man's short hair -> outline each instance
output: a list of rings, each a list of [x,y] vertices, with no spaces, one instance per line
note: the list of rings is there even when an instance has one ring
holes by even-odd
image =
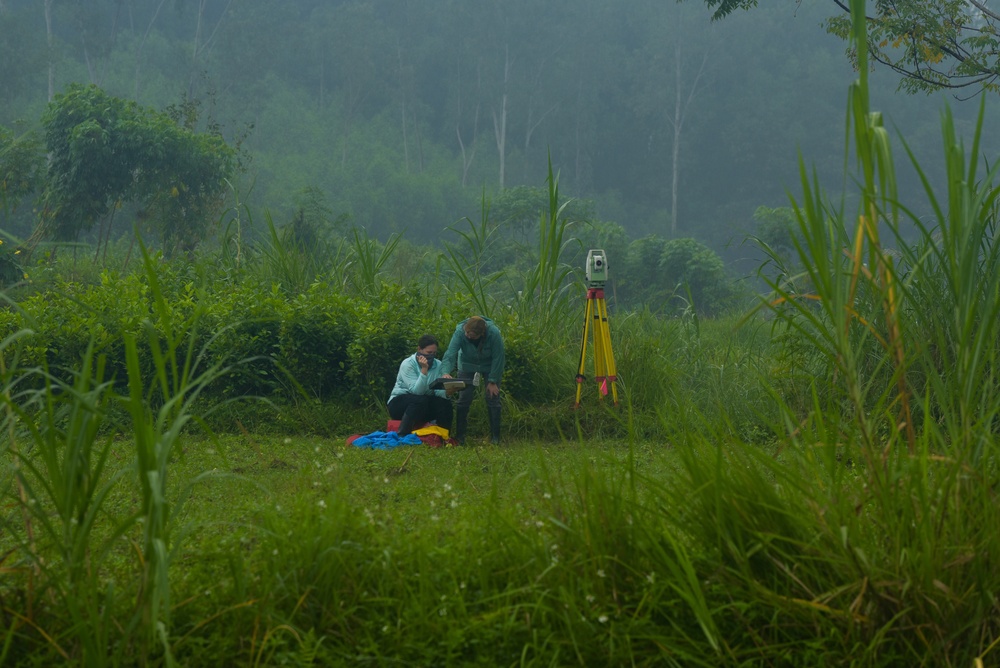
[[[484,336],[487,330],[487,325],[485,320],[479,316],[471,316],[466,322],[464,326],[464,332],[467,337],[471,339],[478,339]]]
[[[434,335],[430,334],[425,334],[420,337],[417,345],[418,349],[422,349],[427,347],[431,345],[437,345],[438,341]]]

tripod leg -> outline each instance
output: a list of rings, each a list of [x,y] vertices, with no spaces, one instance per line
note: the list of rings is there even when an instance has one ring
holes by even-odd
[[[607,382],[610,384],[613,401],[616,406],[618,402],[616,383],[616,369],[610,335],[610,329],[606,303],[602,299],[598,306],[601,313],[601,336],[603,340],[604,358],[604,364],[606,372]]]
[[[600,306],[604,299],[598,298],[596,301],[594,319],[594,339],[595,361],[595,378],[598,384],[599,393],[597,394],[601,401],[607,393],[606,378],[607,374],[606,359],[605,338],[603,332],[603,325]]]
[[[583,338],[582,339],[580,357],[576,379],[577,383],[575,403],[576,408],[580,404],[582,384],[584,378],[584,374],[586,359],[586,353],[593,307],[593,301],[588,296],[585,311]]]

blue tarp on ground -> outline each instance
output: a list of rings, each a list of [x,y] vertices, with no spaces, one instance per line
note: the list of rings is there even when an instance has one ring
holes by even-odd
[[[411,433],[401,437],[395,431],[384,432],[380,431],[376,431],[353,440],[352,445],[363,448],[388,450],[405,445],[418,445],[422,444],[421,439],[416,434]]]

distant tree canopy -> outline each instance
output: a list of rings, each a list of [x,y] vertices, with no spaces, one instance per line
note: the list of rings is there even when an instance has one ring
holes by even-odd
[[[500,191],[490,203],[490,218],[498,225],[508,230],[513,234],[524,237],[536,231],[543,215],[547,215],[549,210],[549,195],[545,188],[521,185],[507,188]],[[569,220],[576,221],[592,220],[595,216],[593,201],[578,199],[564,200],[559,204],[565,204],[563,216]]]
[[[752,262],[729,242],[750,231],[751,214],[758,205],[781,206],[799,181],[797,154],[814,165],[821,183],[839,183],[843,175],[843,92],[853,79],[842,41],[817,26],[840,11],[823,0],[765,5],[711,25],[707,4],[578,0],[488,2],[373,0],[197,0],[0,0],[0,124],[43,133],[37,121],[50,100],[65,120],[52,119],[54,140],[65,148],[50,174],[75,179],[53,184],[37,214],[50,216],[41,232],[100,245],[129,234],[137,218],[145,229],[192,241],[219,217],[194,221],[192,180],[176,188],[155,168],[129,172],[110,133],[97,143],[69,112],[93,104],[93,129],[128,124],[122,113],[149,131],[130,146],[132,151],[162,130],[171,140],[154,144],[165,154],[138,156],[165,164],[174,156],[205,158],[220,133],[238,153],[232,188],[251,221],[262,222],[265,207],[282,226],[294,221],[296,244],[338,235],[336,220],[347,219],[381,239],[399,233],[413,243],[440,237],[456,221],[479,218],[483,199],[490,201],[489,221],[498,240],[534,244],[540,216],[548,210],[544,183],[547,158],[560,173],[562,191],[574,199],[565,212],[572,221],[618,221],[631,239],[650,234],[698,238],[733,262]],[[882,67],[873,90],[881,112],[907,136],[918,160],[936,159],[939,96],[907,97],[885,90],[894,73]],[[26,238],[36,226],[31,193],[7,218],[6,229]],[[133,100],[143,109],[114,102],[98,109],[95,95],[65,88],[71,82],[96,84],[111,97]],[[97,166],[70,172],[71,151],[86,152]],[[1000,133],[983,132],[983,155],[996,155]],[[165,112],[181,127],[207,133],[208,137],[182,133],[145,107]],[[921,189],[920,179],[904,169],[900,189]],[[707,0],[722,9],[752,5],[752,0]],[[623,268],[625,253],[608,247],[613,273]],[[203,142],[198,151],[173,151],[177,144]],[[239,228],[250,237],[265,230],[248,225]],[[955,112],[971,121],[973,104]],[[300,196],[304,187],[315,188],[313,200]],[[242,156],[253,156],[242,180]],[[163,188],[144,182],[155,172]]]
[[[893,0],[877,0],[871,5],[872,11],[867,17],[869,57],[902,75],[900,88],[911,93],[947,89],[969,88],[1000,93],[1000,14],[979,0],[916,0],[912,2],[897,2]],[[843,12],[826,20],[827,31],[847,41],[851,30],[850,8],[847,2],[834,0],[834,4]],[[713,19],[720,19],[739,9],[749,9],[757,6],[757,0],[706,0],[706,4],[714,10]]]
[[[656,311],[667,313],[677,313],[689,310],[702,314],[718,313],[730,307],[739,296],[732,279],[718,254],[702,243],[692,238],[666,239],[655,234],[631,241],[621,271],[611,274],[620,278],[618,293],[625,303],[634,306],[644,305]]]
[[[41,120],[45,130],[45,144],[50,156],[47,183],[44,191],[41,236],[63,241],[73,240],[124,202],[135,202],[143,207],[143,216],[159,234],[167,252],[177,249],[189,250],[202,240],[226,193],[226,182],[236,167],[236,153],[218,134],[199,134],[178,125],[168,114],[145,108],[133,102],[109,96],[96,86],[72,85],[50,103]]]
[[[4,216],[4,224],[9,213],[15,209],[22,200],[38,190],[41,186],[44,169],[44,158],[37,133],[29,133],[17,137],[13,131],[0,126],[0,211]]]

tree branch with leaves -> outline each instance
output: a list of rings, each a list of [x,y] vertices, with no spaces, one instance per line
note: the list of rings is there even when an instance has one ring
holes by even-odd
[[[867,55],[870,60],[888,67],[902,76],[899,88],[909,93],[933,91],[943,89],[971,91],[971,96],[981,92],[1000,93],[1000,15],[980,0],[878,0],[866,15]],[[825,25],[828,32],[848,41],[851,34],[851,6],[842,0],[832,0],[840,13],[827,19]],[[757,6],[757,0],[706,0],[706,5],[714,10],[712,20],[722,19],[738,9],[750,9]],[[848,55],[854,65],[858,66],[857,47],[849,42]]]

